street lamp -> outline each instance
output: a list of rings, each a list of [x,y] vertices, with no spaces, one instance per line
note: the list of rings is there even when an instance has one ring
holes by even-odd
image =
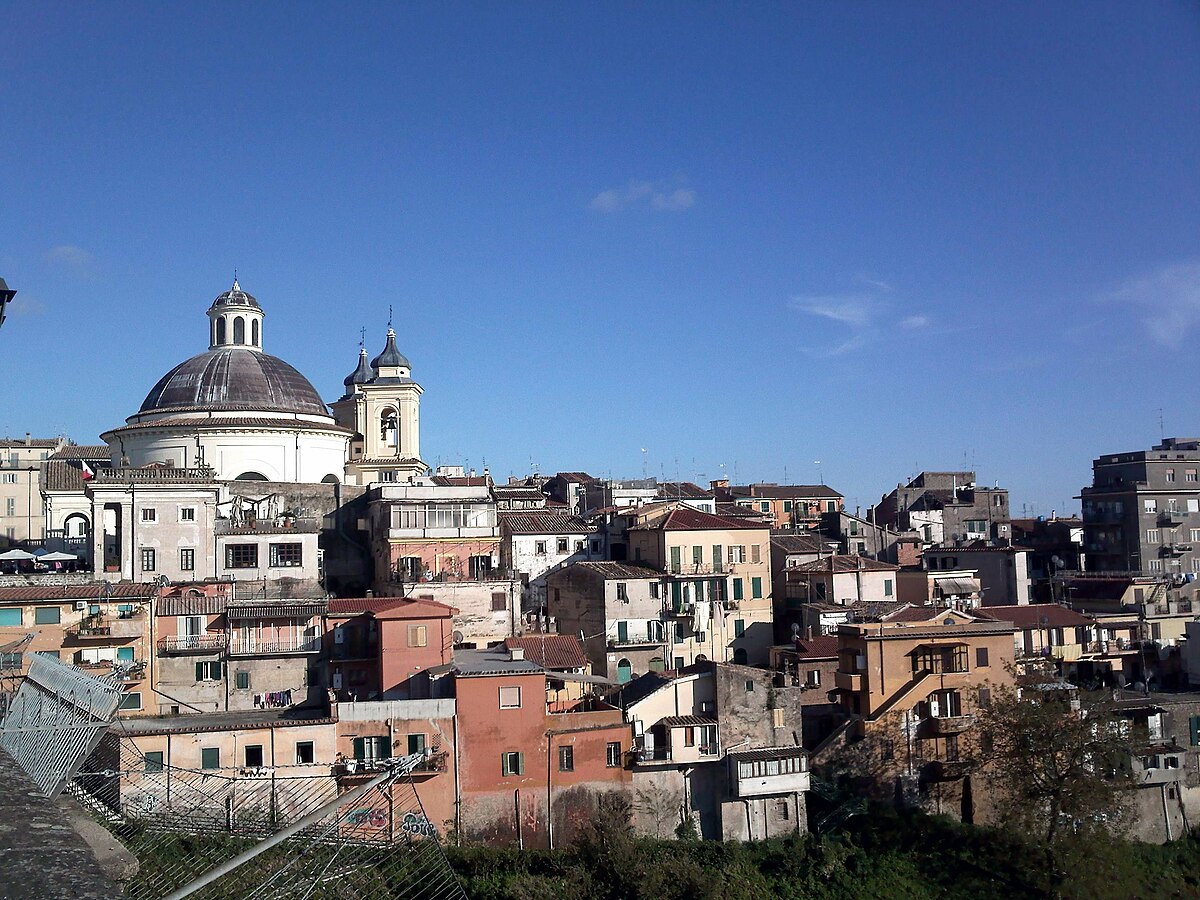
[[[4,279],[0,277],[0,325],[2,325],[5,318],[5,312],[8,305],[14,298],[16,291],[9,289]]]

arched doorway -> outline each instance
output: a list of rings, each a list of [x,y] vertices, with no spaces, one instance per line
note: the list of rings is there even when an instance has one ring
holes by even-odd
[[[735,664],[742,665],[748,665],[748,655],[745,648],[736,648],[734,652],[733,661]]]
[[[619,684],[625,684],[632,680],[632,666],[630,660],[626,658],[622,658],[618,663],[617,668],[617,680]]]

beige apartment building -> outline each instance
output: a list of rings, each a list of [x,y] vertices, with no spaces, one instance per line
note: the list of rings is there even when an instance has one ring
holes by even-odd
[[[993,688],[1011,683],[1014,654],[1014,628],[1011,623],[980,619],[964,611],[908,606],[871,623],[840,625],[836,683],[848,721],[813,753],[820,764],[861,779],[863,788],[885,798],[904,797],[905,802],[975,821],[987,812],[976,809],[980,793],[964,786],[979,737],[974,731],[976,710],[988,702]]]
[[[66,443],[62,438],[34,438],[27,433],[23,439],[0,438],[0,548],[17,541],[44,538],[45,519],[40,487],[40,474],[43,463]]]
[[[696,634],[711,643],[712,652],[701,655],[714,661],[766,666],[773,637],[770,528],[757,522],[710,514],[679,503],[663,503],[643,507],[626,514],[628,548],[631,561],[657,568],[663,573],[666,608]],[[694,659],[683,658],[684,665],[703,660],[700,653]]]

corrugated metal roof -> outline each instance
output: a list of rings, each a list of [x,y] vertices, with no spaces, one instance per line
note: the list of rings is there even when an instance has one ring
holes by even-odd
[[[801,746],[789,746],[788,747],[766,748],[751,749],[734,751],[729,751],[728,755],[741,762],[785,759],[799,757],[807,757],[807,751]]]
[[[230,604],[226,607],[226,615],[232,619],[306,618],[317,615],[324,615],[328,604],[324,601],[313,601],[295,602],[283,601],[279,602],[242,603]]]
[[[224,614],[229,602],[227,595],[220,594],[213,596],[180,596],[164,597],[157,605],[157,615],[162,616],[215,615]]]
[[[669,728],[690,726],[717,725],[717,719],[710,717],[690,715],[691,716],[675,716],[663,718],[659,723]]]

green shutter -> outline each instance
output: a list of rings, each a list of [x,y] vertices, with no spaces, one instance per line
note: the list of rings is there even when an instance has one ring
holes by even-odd
[[[365,753],[365,739],[361,737],[353,738],[353,751],[354,759],[358,760],[362,760],[366,758]]]
[[[1192,716],[1190,719],[1191,743],[1194,746],[1200,745],[1200,716]]]
[[[408,734],[408,752],[410,755],[415,754],[422,754],[425,750],[425,734]]]
[[[655,629],[656,623],[653,620],[647,621],[647,640],[652,642],[656,640]]]
[[[199,682],[203,680],[204,672],[204,664],[199,662],[195,664],[195,681]]]
[[[680,547],[672,547],[670,551],[671,555],[671,570],[675,573],[679,573],[681,569],[681,556]]]
[[[220,768],[219,757],[219,748],[202,748],[202,769],[216,769]]]
[[[22,625],[22,609],[18,607],[16,608],[8,608],[0,610],[0,626],[5,626],[9,627]]]
[[[734,629],[735,637],[740,637],[744,634],[745,628],[745,621],[740,619],[734,621]]]
[[[752,577],[752,598],[762,598],[762,577]]]
[[[892,579],[884,579],[884,595],[887,597],[891,597],[893,593],[893,583]]]
[[[719,572],[723,570],[723,550],[722,545],[713,545],[712,549],[713,569],[714,572]]]
[[[618,642],[624,643],[628,642],[628,622],[624,621],[619,621],[617,627],[617,634]]]
[[[743,580],[740,578],[733,578],[733,600],[738,601],[743,599]]]
[[[120,661],[134,661],[134,647],[120,647],[117,652],[117,659]]]
[[[517,755],[517,770],[516,774],[520,775],[524,775],[524,769],[523,752],[519,752]]]
[[[692,557],[694,565],[698,567],[703,563],[703,550],[701,546],[692,546]]]
[[[682,591],[680,582],[671,582],[671,592],[674,612],[679,612],[682,605]]]

